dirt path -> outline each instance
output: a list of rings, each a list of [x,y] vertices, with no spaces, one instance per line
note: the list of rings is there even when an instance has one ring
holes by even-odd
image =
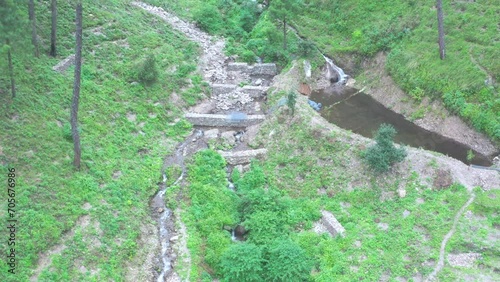
[[[444,260],[446,244],[453,235],[456,229],[456,227],[460,218],[463,214],[466,208],[473,202],[475,198],[475,194],[472,193],[470,198],[469,199],[461,208],[457,213],[454,219],[454,221],[452,227],[448,233],[445,236],[441,244],[440,250],[440,254],[439,259],[433,271],[426,280],[427,281],[433,281],[435,280],[437,275],[442,269],[444,265]]]
[[[178,31],[191,40],[199,44],[202,49],[202,53],[200,59],[199,67],[204,76],[205,80],[215,83],[223,82],[228,77],[224,67],[225,56],[223,51],[225,44],[223,40],[215,38],[200,30],[194,25],[179,18],[173,14],[166,11],[159,7],[152,6],[142,2],[137,1],[130,3],[133,5],[161,18],[172,26],[172,28]]]

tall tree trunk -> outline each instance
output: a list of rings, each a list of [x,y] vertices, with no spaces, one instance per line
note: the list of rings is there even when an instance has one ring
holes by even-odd
[[[16,96],[16,91],[14,75],[12,59],[10,44],[10,40],[8,39],[6,39],[6,43],[8,46],[8,50],[7,54],[8,58],[8,65],[10,77],[11,84],[11,88],[12,98],[15,98]]]
[[[36,22],[35,9],[34,0],[29,0],[29,19],[31,20],[32,30],[32,43],[34,47],[35,51],[35,57],[39,58],[39,52],[37,36],[36,29]]]
[[[444,32],[443,19],[442,0],[437,0],[437,13],[438,23],[439,43],[439,51],[441,60],[445,60],[445,43],[444,36],[445,36]]]
[[[52,0],[51,3],[51,17],[52,21],[51,30],[51,40],[50,55],[54,57],[57,55],[56,48],[56,41],[57,21],[57,2],[56,0]]]
[[[80,138],[78,130],[78,112],[80,89],[81,70],[82,36],[82,5],[79,0],[76,7],[76,41],[75,62],[74,83],[72,104],[71,111],[71,123],[72,135],[74,143],[74,165],[76,169],[80,170],[81,151],[80,142]]]
[[[283,31],[284,39],[284,43],[283,47],[285,51],[287,48],[286,30],[286,16],[283,21]]]

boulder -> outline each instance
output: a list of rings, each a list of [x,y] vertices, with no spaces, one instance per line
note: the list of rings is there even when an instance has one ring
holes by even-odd
[[[214,129],[208,130],[204,132],[204,136],[206,140],[209,140],[218,138],[219,132],[220,131],[216,128]]]
[[[235,236],[238,237],[243,237],[247,232],[247,231],[244,226],[240,225],[237,225],[234,231],[235,232]]]
[[[453,180],[451,174],[452,173],[448,170],[440,169],[438,171],[437,169],[436,175],[434,179],[433,185],[436,189],[440,189],[447,188],[453,184]]]
[[[310,86],[304,83],[301,83],[299,87],[299,93],[303,94],[301,95],[309,96],[311,93],[312,92]]]
[[[236,142],[235,136],[233,136],[237,133],[234,131],[227,131],[222,133],[221,134],[221,139],[227,144],[231,146],[234,146]]]

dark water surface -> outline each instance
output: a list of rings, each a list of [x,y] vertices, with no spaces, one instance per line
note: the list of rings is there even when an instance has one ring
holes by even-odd
[[[427,150],[436,151],[454,158],[468,164],[467,157],[467,152],[472,149],[468,146],[451,139],[424,129],[407,120],[403,116],[388,109],[370,96],[362,92],[354,95],[359,90],[352,88],[343,87],[342,90],[330,88],[312,92],[310,99],[316,102],[322,103],[323,107],[320,113],[324,118],[340,127],[369,138],[371,138],[382,123],[388,123],[393,125],[398,132],[395,138],[395,142],[414,147],[421,147]],[[475,157],[470,163],[483,166],[491,166],[492,162],[485,156],[473,150]],[[333,106],[336,102],[341,102]]]

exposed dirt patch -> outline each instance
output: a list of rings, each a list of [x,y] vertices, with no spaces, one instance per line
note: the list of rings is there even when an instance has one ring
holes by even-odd
[[[141,225],[141,232],[137,242],[140,247],[134,259],[130,260],[125,267],[127,272],[126,281],[134,282],[139,281],[153,281],[153,275],[155,267],[155,256],[158,252],[159,247],[158,230],[155,224],[151,222]]]
[[[433,186],[438,189],[441,189],[446,188],[452,185],[453,184],[453,180],[451,176],[451,174],[449,170],[438,169],[436,173],[436,175],[434,179]]]
[[[30,278],[30,281],[37,281],[39,276],[43,270],[47,269],[52,263],[52,258],[56,255],[60,255],[67,247],[66,243],[73,238],[74,234],[77,229],[82,229],[89,225],[90,221],[90,215],[83,215],[77,219],[75,226],[72,229],[62,236],[60,243],[54,246],[44,253],[40,254],[37,264],[37,268],[35,269],[33,274]]]

